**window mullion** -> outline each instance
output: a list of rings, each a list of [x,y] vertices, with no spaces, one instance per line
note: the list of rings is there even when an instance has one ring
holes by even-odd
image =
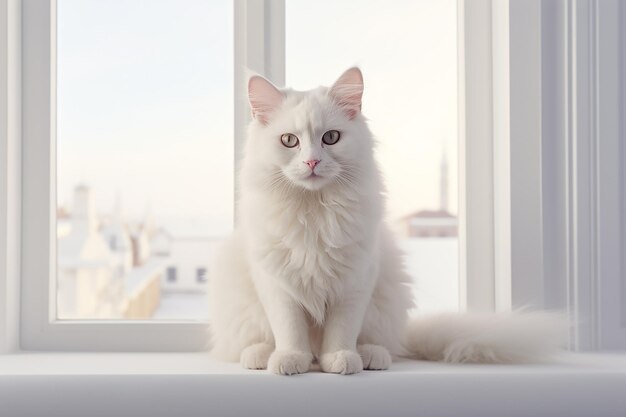
[[[508,21],[506,50],[503,54],[508,63],[501,71],[507,78],[493,93],[502,95],[506,105],[502,106],[494,101],[494,122],[503,124],[494,137],[495,150],[494,157],[494,176],[496,201],[500,204],[496,209],[496,230],[502,230],[503,234],[496,237],[496,249],[508,252],[495,258],[501,261],[502,268],[496,268],[496,306],[499,311],[524,306],[544,307],[544,300],[542,181],[542,56],[541,7],[540,1],[522,1],[510,0],[508,4],[506,21]]]
[[[39,337],[49,324],[50,276],[54,264],[52,256],[53,234],[51,202],[53,182],[50,178],[53,171],[51,153],[54,141],[54,133],[52,129],[52,98],[53,90],[51,73],[54,35],[53,30],[53,19],[56,2],[31,0],[22,2],[22,147],[23,156],[22,163],[22,267],[21,343],[27,347],[36,345]]]
[[[3,29],[0,33],[0,90],[7,93],[0,95],[0,295],[0,353],[7,353],[17,350],[19,346],[19,320],[20,222],[20,163],[21,159],[20,144],[21,117],[20,102],[21,85],[20,78],[20,28],[21,10],[19,1],[10,0],[0,3],[0,25]]]
[[[509,310],[522,304],[541,306],[543,301],[542,211],[541,202],[541,16],[539,3],[510,0],[505,2],[476,1],[459,3],[460,121],[460,186],[461,270],[461,304],[469,311]]]
[[[459,236],[460,310],[475,311],[493,311],[495,307],[494,201],[493,178],[492,74],[491,0],[471,1],[458,0],[459,64]]]

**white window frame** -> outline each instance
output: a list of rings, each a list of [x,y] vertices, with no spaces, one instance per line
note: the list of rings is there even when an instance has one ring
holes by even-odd
[[[461,307],[468,311],[506,311],[523,304],[541,307],[542,254],[541,217],[541,105],[541,17],[539,1],[500,1],[478,0],[469,2],[459,1],[459,109],[460,235],[466,237],[461,240],[460,249],[461,280]],[[520,166],[531,167],[527,176],[512,175]]]
[[[207,322],[109,320],[56,320],[54,276],[56,269],[56,245],[54,197],[56,184],[54,180],[55,166],[55,92],[56,0],[22,0],[22,23],[23,127],[21,144],[23,152],[22,180],[22,246],[20,347],[26,350],[129,351],[200,351],[206,349],[208,338]],[[245,67],[284,82],[284,43],[284,1],[255,1],[235,1],[235,93],[239,96],[245,85]],[[241,154],[241,143],[244,137],[242,128],[249,117],[245,101],[235,100],[235,166]]]
[[[626,207],[625,130],[619,114],[625,109],[625,84],[613,68],[618,55],[624,65],[626,29],[615,18],[626,16],[626,7],[615,0],[557,0],[546,3],[539,0],[459,0],[459,128],[460,302],[465,311],[507,310],[521,305],[565,309],[580,323],[571,336],[575,349],[626,347],[626,295],[620,285],[625,270],[626,224],[622,209]],[[0,333],[0,353],[17,350],[186,351],[205,349],[205,323],[110,321],[61,322],[53,320],[50,271],[54,271],[54,212],[51,208],[54,137],[54,65],[54,0],[6,0],[0,4],[0,27],[7,29],[0,34],[0,87],[8,93],[0,98]],[[285,76],[285,0],[236,0],[235,6],[235,97],[245,97],[246,67],[283,85]],[[235,103],[235,168],[239,161],[249,113],[244,100],[238,98]],[[42,231],[48,231],[51,240],[42,239]],[[518,175],[530,166],[530,175]]]
[[[20,139],[21,135],[21,104],[20,87],[21,83],[20,52],[21,31],[19,2],[13,0],[0,2],[0,354],[13,352],[19,348],[20,255],[21,193],[20,187],[21,157]]]
[[[480,0],[464,1],[459,2],[460,122],[460,228],[462,237],[460,257],[461,273],[461,304],[469,311],[505,310],[525,306],[566,311],[572,319],[571,348],[577,349],[626,349],[626,262],[626,126],[623,121],[626,108],[626,41],[626,5],[616,0]]]

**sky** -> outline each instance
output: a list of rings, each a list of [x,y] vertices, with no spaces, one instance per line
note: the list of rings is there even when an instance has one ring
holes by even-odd
[[[388,187],[388,209],[393,219],[419,209],[437,209],[439,205],[439,169],[443,150],[447,151],[450,170],[449,198],[451,211],[456,212],[457,99],[456,0],[316,0],[286,0],[287,27],[286,38],[287,84],[299,89],[308,89],[320,84],[330,85],[347,68],[358,65],[363,72],[365,85],[362,112],[370,120],[370,127],[379,143],[377,155]]]
[[[232,5],[230,1],[182,0],[58,0],[57,163],[59,204],[71,205],[74,184],[85,183],[92,187],[99,211],[105,213],[113,209],[117,196],[121,199],[124,212],[129,217],[142,216],[148,209],[159,220],[181,217],[206,219],[212,234],[228,233],[232,226],[233,188],[233,87]]]
[[[71,206],[72,187],[82,182],[93,188],[99,213],[110,213],[119,197],[126,215],[137,218],[148,210],[162,223],[175,218],[202,219],[210,235],[226,234],[232,228],[233,192],[233,16],[231,0],[58,0],[57,89],[57,180],[59,205]],[[330,84],[347,68],[356,64],[362,68],[366,82],[363,110],[379,143],[378,155],[389,191],[389,213],[392,219],[422,208],[439,208],[439,165],[444,148],[449,155],[451,211],[456,212],[457,93],[456,78],[456,0],[340,0],[286,0],[286,62],[287,84],[299,90]]]

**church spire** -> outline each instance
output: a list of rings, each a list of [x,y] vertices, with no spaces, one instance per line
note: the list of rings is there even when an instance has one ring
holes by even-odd
[[[442,150],[442,156],[440,166],[440,210],[448,213],[448,168],[447,153],[446,148],[444,143]]]

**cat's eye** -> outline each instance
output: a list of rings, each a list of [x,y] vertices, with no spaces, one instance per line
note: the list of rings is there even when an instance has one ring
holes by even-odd
[[[299,140],[297,136],[293,134],[289,133],[281,135],[281,141],[284,146],[289,148],[293,148],[299,144]]]
[[[339,140],[341,135],[339,131],[335,130],[330,130],[326,132],[325,132],[323,136],[322,137],[322,142],[327,145],[332,145],[336,144]]]

